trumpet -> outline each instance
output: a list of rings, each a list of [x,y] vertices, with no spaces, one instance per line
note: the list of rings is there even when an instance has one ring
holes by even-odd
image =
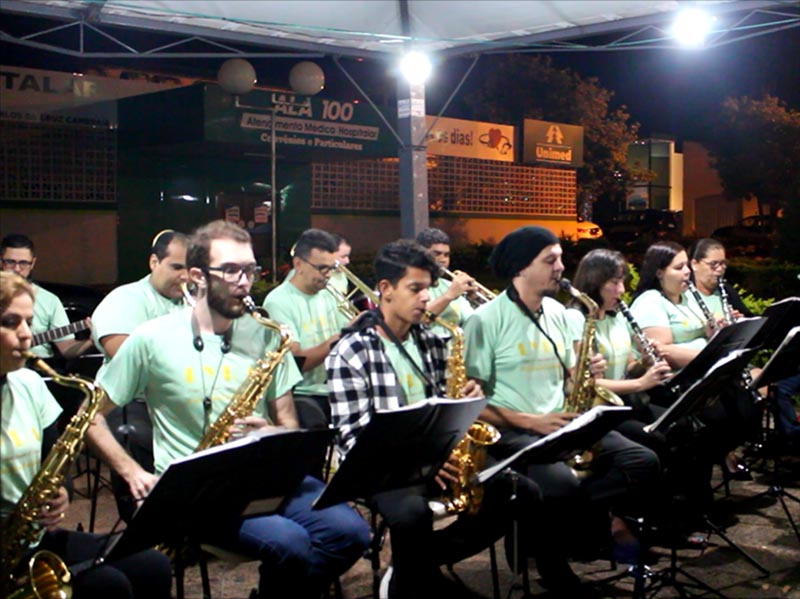
[[[473,279],[474,290],[467,294],[467,298],[474,307],[487,303],[495,298],[497,294],[478,282],[479,281]],[[446,268],[442,267],[441,270],[443,277],[453,282],[459,271],[453,272]]]

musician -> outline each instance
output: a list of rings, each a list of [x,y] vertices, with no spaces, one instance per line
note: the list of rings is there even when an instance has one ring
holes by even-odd
[[[61,409],[38,374],[25,368],[25,359],[21,354],[30,348],[32,323],[35,310],[33,285],[16,273],[0,272],[0,387],[2,426],[0,449],[3,459],[0,510],[3,522],[10,515],[40,468],[42,458],[47,455],[58,437],[56,425]],[[171,574],[169,560],[159,552],[151,550],[137,553],[116,561],[87,569],[73,578],[73,599],[139,598],[144,599],[166,599],[170,598]],[[25,564],[34,551],[48,550],[57,554],[69,567],[100,556],[107,540],[103,536],[66,530],[59,527],[68,508],[68,496],[64,487],[60,487],[57,495],[47,499],[42,511],[40,524],[46,531],[41,542],[22,560]],[[0,547],[6,548],[13,540],[3,537]]]
[[[189,275],[199,292],[195,307],[149,321],[132,333],[98,379],[112,400],[100,412],[105,415],[116,405],[124,405],[143,392],[154,421],[155,474],[148,473],[126,453],[105,425],[102,414],[91,428],[88,438],[99,455],[128,482],[135,499],[144,499],[158,476],[172,460],[192,453],[209,427],[229,403],[247,377],[254,360],[276,345],[276,335],[245,315],[244,300],[259,272],[248,232],[224,221],[215,221],[195,231],[186,256]],[[347,570],[362,554],[368,542],[368,526],[350,507],[343,505],[312,512],[310,503],[319,495],[324,484],[308,476],[276,514],[231,521],[226,514],[215,514],[199,537],[261,560],[260,597],[316,597],[331,579]],[[292,359],[288,354],[277,366],[270,386],[254,415],[237,420],[232,435],[276,427],[298,428],[290,389],[302,379]]]
[[[16,273],[29,281],[37,261],[33,241],[27,236],[20,234],[9,234],[3,238],[0,244],[0,254],[2,258],[2,270]],[[37,298],[32,327],[32,333],[37,334],[71,324],[59,297],[36,284],[31,282]],[[74,358],[84,353],[92,347],[93,343],[91,339],[80,340],[73,338],[66,337],[53,342],[60,355],[67,360]],[[55,356],[49,343],[31,348],[32,353],[45,358],[50,358]]]
[[[268,294],[263,303],[271,318],[289,327],[294,340],[291,349],[293,355],[300,360],[303,379],[293,391],[295,403],[301,418],[301,424],[306,428],[327,427],[330,421],[327,381],[324,360],[331,348],[339,339],[341,330],[350,320],[338,309],[336,297],[326,289],[338,265],[337,254],[339,247],[334,236],[320,229],[308,229],[301,234],[295,246],[293,261],[293,276],[285,281]]]
[[[699,305],[688,289],[691,274],[687,252],[681,245],[670,241],[660,241],[650,246],[645,254],[640,271],[640,279],[631,308],[633,316],[647,336],[660,344],[666,359],[675,370],[681,369],[699,354],[713,334],[716,318],[713,324],[706,319]],[[750,399],[733,387],[725,389],[720,402],[703,410],[701,417],[706,426],[705,430],[684,442],[687,447],[694,447],[696,451],[686,454],[689,458],[700,462],[694,467],[687,467],[685,481],[695,496],[691,498],[701,509],[711,501],[710,482],[712,465],[719,462],[726,477],[745,480],[751,477],[744,466],[740,464],[733,450],[749,435],[752,425],[747,423],[757,421]]]
[[[93,336],[97,346],[104,353],[104,363],[98,374],[102,371],[134,330],[143,323],[184,308],[184,297],[180,286],[188,282],[188,272],[186,266],[187,236],[168,228],[158,233],[152,241],[148,259],[150,274],[134,282],[122,285],[111,291],[96,307],[92,317],[94,323]],[[109,414],[106,420],[136,461],[149,471],[153,470],[153,446],[152,423],[143,397],[138,397],[135,401]],[[133,515],[137,505],[130,495],[128,484],[115,473],[111,474],[111,484],[120,517],[127,522]]]
[[[402,240],[383,246],[374,262],[380,298],[379,310],[365,312],[343,335],[326,360],[334,426],[339,432],[339,450],[345,457],[369,422],[374,409],[391,410],[443,393],[446,376],[447,347],[445,341],[420,325],[429,299],[429,287],[438,274],[438,268],[431,255],[413,241]],[[439,571],[439,564],[456,562],[487,547],[505,532],[509,519],[516,513],[525,527],[537,511],[531,504],[538,503],[539,491],[531,481],[521,476],[518,489],[519,503],[510,506],[510,481],[501,475],[487,484],[481,511],[475,516],[463,516],[443,530],[432,531],[433,517],[427,499],[439,496],[458,471],[448,462],[440,472],[435,489],[415,488],[382,493],[372,498],[376,508],[389,524],[393,564],[388,583],[389,597],[464,596],[465,589],[451,586]],[[481,388],[470,380],[463,389],[463,397],[481,397]]]
[[[676,242],[660,241],[650,246],[645,254],[640,271],[640,278],[631,307],[632,314],[647,336],[660,344],[668,362],[676,370],[681,369],[704,348],[713,332],[697,304],[688,292],[691,271],[686,250]]]
[[[462,326],[473,312],[473,308],[465,295],[475,291],[475,280],[468,274],[457,270],[452,281],[439,277],[429,290],[430,300],[427,309],[439,318],[457,326]],[[449,269],[451,261],[451,244],[449,236],[442,229],[428,228],[421,231],[417,236],[416,241],[430,252],[439,266],[443,269]],[[434,323],[432,328],[435,333],[441,336],[450,338],[450,332],[443,326]]]
[[[477,309],[465,326],[468,376],[478,379],[491,400],[480,417],[501,429],[501,441],[489,449],[504,458],[541,437],[559,430],[578,414],[563,412],[565,379],[580,376],[573,371],[575,355],[564,307],[554,299],[564,269],[560,242],[547,228],[528,225],[505,236],[492,253],[490,263],[496,276],[512,280],[509,287],[495,299]],[[566,463],[521,466],[524,472],[540,485],[551,520],[565,524],[575,522],[574,514],[587,514],[587,525],[598,526],[608,518],[608,511],[623,499],[656,479],[659,469],[658,459],[653,452],[611,431],[601,439],[596,448],[590,476],[580,480]],[[619,518],[612,521],[612,532],[623,556],[635,547],[635,540]],[[551,551],[565,554],[568,548],[561,543],[569,536],[563,530],[552,539]],[[605,361],[596,353],[589,367],[595,377],[605,369]],[[577,578],[570,573],[564,575],[564,587],[577,586]]]
[[[94,325],[93,334],[97,347],[103,351],[106,364],[116,353],[122,344],[135,328],[147,321],[183,308],[183,295],[180,284],[188,282],[186,263],[187,237],[181,233],[168,229],[157,234],[152,243],[148,262],[151,273],[135,282],[123,285],[111,291],[99,304],[92,315]]]
[[[735,288],[724,280],[728,264],[723,244],[715,239],[707,238],[698,241],[692,250],[691,268],[694,282],[704,302],[722,325],[726,324],[721,293],[719,288],[721,278],[725,287],[732,317],[734,321],[745,316],[752,316],[751,312],[744,304]]]
[[[595,337],[596,349],[605,358],[607,365],[605,373],[596,378],[596,384],[609,390],[622,397],[626,404],[634,408],[636,419],[646,423],[652,422],[663,410],[654,410],[643,394],[664,382],[672,373],[669,365],[664,359],[646,363],[647,368],[641,368],[640,363],[636,360],[630,325],[620,310],[620,301],[625,291],[625,281],[629,273],[628,263],[620,252],[608,249],[595,249],[586,254],[580,261],[572,282],[575,287],[596,302],[599,308],[595,325]],[[574,299],[569,302],[569,309],[565,313],[576,345],[580,343],[586,320],[586,307],[580,302]],[[654,449],[652,435],[643,434],[640,422],[630,421],[622,424],[618,430],[635,441]],[[664,358],[656,343],[650,342],[657,357]]]
[[[348,267],[352,250],[351,245],[345,237],[337,233],[331,233],[335,240],[337,246],[336,259],[341,266]],[[337,288],[342,294],[347,294],[349,287],[349,282],[343,272],[337,270],[330,276],[330,284]]]

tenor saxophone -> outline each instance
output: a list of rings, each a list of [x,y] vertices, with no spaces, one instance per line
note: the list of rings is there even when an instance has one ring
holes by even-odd
[[[42,596],[67,599],[71,596],[70,573],[64,562],[54,554],[40,550],[29,559],[27,572],[19,576],[14,576],[25,554],[40,541],[44,531],[39,524],[42,507],[48,500],[56,495],[72,462],[82,449],[85,435],[107,396],[102,388],[90,380],[76,375],[62,376],[31,352],[25,352],[26,358],[35,360],[34,365],[53,379],[57,384],[78,389],[84,394],[86,402],[80,411],[74,415],[46,458],[41,467],[18,502],[14,510],[4,523],[2,550],[2,570],[6,578],[2,582],[3,596],[17,598]],[[40,591],[43,587],[48,589],[48,594],[42,595]]]
[[[488,447],[500,439],[500,432],[493,425],[480,421],[475,421],[455,448],[450,458],[456,462],[459,471],[456,482],[451,483],[448,493],[438,500],[443,506],[446,514],[451,515],[463,512],[473,515],[479,511],[483,498],[484,487],[473,482],[474,477],[485,467]],[[430,312],[426,312],[427,319],[443,326],[451,333],[452,337],[447,364],[447,377],[445,395],[451,399],[463,399],[463,389],[467,382],[467,378],[464,354],[464,333],[460,327],[437,317]]]
[[[263,358],[259,359],[249,373],[224,410],[210,426],[201,439],[195,451],[198,451],[222,444],[228,440],[230,433],[230,429],[235,420],[250,416],[272,380],[275,370],[289,350],[292,343],[292,337],[288,327],[279,324],[269,318],[265,310],[256,306],[252,298],[248,296],[243,299],[244,306],[250,315],[261,325],[279,333],[281,340],[278,348],[273,351],[267,351]]]

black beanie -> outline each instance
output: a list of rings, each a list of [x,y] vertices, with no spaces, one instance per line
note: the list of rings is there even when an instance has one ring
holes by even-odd
[[[518,229],[504,237],[492,252],[489,261],[490,266],[496,276],[506,279],[511,279],[532,262],[545,247],[559,243],[559,239],[548,229],[540,226],[527,226]]]

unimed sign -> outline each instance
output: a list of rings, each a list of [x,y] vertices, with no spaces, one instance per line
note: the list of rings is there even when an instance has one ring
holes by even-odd
[[[576,167],[583,166],[583,127],[572,125],[528,119],[524,120],[524,135],[523,162],[528,163],[542,163]]]

